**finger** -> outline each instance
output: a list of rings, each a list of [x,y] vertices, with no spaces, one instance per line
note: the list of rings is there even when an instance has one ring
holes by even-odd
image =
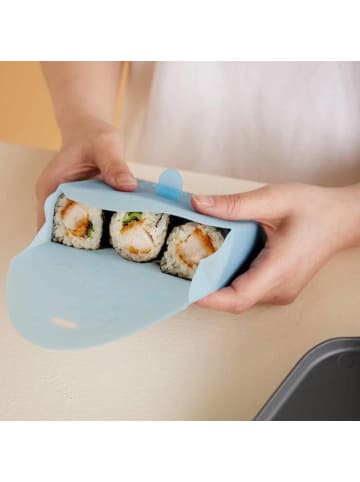
[[[124,162],[122,152],[122,145],[121,140],[116,137],[112,136],[105,139],[96,145],[95,161],[99,168],[101,173],[101,175],[105,182],[115,189],[126,191],[132,191],[136,189],[136,180],[129,169],[126,163]]]
[[[229,286],[209,295],[202,299],[197,301],[196,304],[205,308],[221,311],[225,311],[235,313],[236,311],[236,303],[237,293],[232,285]]]
[[[37,210],[37,219],[38,229],[41,227],[45,220],[44,213],[44,204],[48,196],[54,192],[61,183],[71,181],[80,180],[94,175],[99,171],[93,163],[72,162],[77,158],[78,153],[67,153],[65,154],[58,154],[49,163],[40,176],[36,184]]]
[[[45,221],[44,206],[45,202],[49,195],[55,191],[60,183],[64,181],[58,176],[56,170],[55,172],[50,169],[46,169],[42,174],[39,179],[36,185],[37,211],[37,229],[39,230]]]
[[[230,220],[255,220],[259,221],[281,217],[288,213],[290,204],[289,197],[285,195],[285,188],[282,186],[266,186],[259,189],[244,193],[216,196],[192,195],[192,205],[196,210],[208,215]]]
[[[40,229],[43,225],[45,223],[45,219],[44,208],[43,204],[37,203],[37,230],[41,230]]]
[[[236,313],[240,313],[251,307],[266,297],[266,295],[280,283],[284,275],[286,269],[287,263],[286,257],[282,256],[280,249],[272,250],[267,250],[265,248],[262,255],[257,262],[253,264],[247,272],[241,275],[232,282],[230,286],[222,289],[217,292],[210,295],[198,302],[200,306],[218,310]]]

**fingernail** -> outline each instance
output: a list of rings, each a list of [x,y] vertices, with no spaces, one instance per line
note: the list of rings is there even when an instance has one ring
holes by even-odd
[[[131,185],[135,185],[136,183],[136,181],[134,177],[130,174],[120,174],[116,179],[118,185],[120,186]]]
[[[215,205],[214,199],[212,196],[196,195],[193,198],[197,204],[202,206],[205,207],[211,207]]]

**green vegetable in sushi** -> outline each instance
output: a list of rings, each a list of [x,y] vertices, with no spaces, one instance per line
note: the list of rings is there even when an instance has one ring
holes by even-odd
[[[89,224],[86,231],[86,237],[91,237],[94,232],[94,228],[92,222],[89,222]]]
[[[122,221],[123,225],[126,225],[133,221],[140,220],[141,218],[142,212],[127,212]]]

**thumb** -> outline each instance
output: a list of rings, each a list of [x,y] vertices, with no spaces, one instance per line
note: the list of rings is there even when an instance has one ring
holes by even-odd
[[[200,195],[192,195],[192,204],[194,209],[205,214],[228,220],[259,220],[270,219],[285,215],[289,208],[287,200],[283,195],[279,186],[266,186],[249,192],[227,195],[212,195],[208,196]]]
[[[112,143],[102,144],[101,148],[97,150],[95,161],[100,171],[101,176],[105,182],[115,189],[126,191],[132,191],[136,189],[136,180],[127,165],[123,159],[121,143],[113,140]]]

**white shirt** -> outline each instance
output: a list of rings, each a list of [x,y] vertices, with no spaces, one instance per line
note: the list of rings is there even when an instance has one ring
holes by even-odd
[[[126,160],[149,163],[267,182],[296,181],[329,185],[342,185],[360,181],[360,63],[356,62],[135,62],[130,65],[129,78],[123,124],[126,146]]]

